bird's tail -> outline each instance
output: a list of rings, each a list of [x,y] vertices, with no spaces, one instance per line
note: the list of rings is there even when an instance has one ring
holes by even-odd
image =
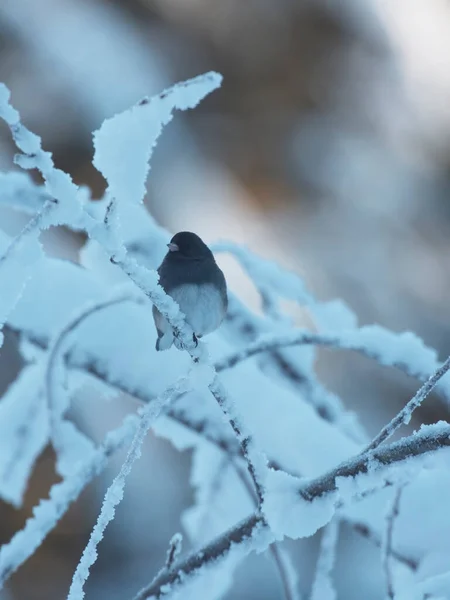
[[[155,346],[157,351],[162,351],[167,350],[172,346],[173,342],[173,334],[171,330],[170,330],[162,334],[159,332],[159,335],[156,341],[156,345]]]

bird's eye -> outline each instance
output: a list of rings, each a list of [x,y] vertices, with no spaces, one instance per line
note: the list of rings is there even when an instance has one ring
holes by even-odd
[[[171,252],[175,252],[179,251],[179,246],[175,243],[171,242],[167,244],[168,247]]]

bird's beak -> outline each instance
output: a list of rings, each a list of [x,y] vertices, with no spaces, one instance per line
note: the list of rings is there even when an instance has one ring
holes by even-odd
[[[169,251],[174,252],[179,251],[179,248],[177,244],[170,242],[172,243],[168,243],[167,246],[169,249]]]

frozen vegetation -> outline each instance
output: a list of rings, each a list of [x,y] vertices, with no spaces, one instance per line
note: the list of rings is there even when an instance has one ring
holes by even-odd
[[[163,128],[181,110],[191,109],[222,84],[219,74],[209,73],[177,85],[104,122],[94,134],[94,164],[109,184],[104,200],[95,202],[53,163],[51,154],[41,148],[40,139],[24,127],[5,87],[0,87],[0,117],[6,122],[18,150],[15,161],[22,169],[38,169],[45,185],[35,186],[26,174],[11,173],[0,176],[0,202],[28,215],[28,224],[16,238],[0,235],[0,323],[18,334],[25,365],[0,401],[0,498],[19,508],[37,459],[48,443],[54,447],[60,480],[39,503],[23,528],[0,548],[0,587],[36,551],[64,514],[119,449],[127,449],[125,461],[106,492],[101,510],[66,594],[72,600],[84,598],[86,581],[101,549],[103,535],[126,491],[127,477],[141,453],[142,441],[151,427],[180,450],[193,450],[191,482],[195,493],[195,505],[186,508],[180,525],[195,551],[185,552],[182,535],[174,533],[161,568],[142,590],[135,589],[134,599],[166,598],[214,600],[230,592],[236,567],[249,554],[269,551],[277,567],[287,600],[300,599],[296,568],[281,541],[309,537],[322,530],[321,545],[310,600],[337,599],[333,575],[341,521],[354,527],[379,546],[387,597],[412,600],[448,598],[450,586],[450,544],[450,469],[450,424],[440,421],[398,439],[398,432],[435,387],[446,408],[450,399],[449,361],[444,362],[413,333],[394,333],[376,325],[359,327],[357,317],[341,302],[321,303],[297,276],[231,243],[219,242],[213,251],[232,253],[261,294],[263,315],[255,313],[230,293],[229,314],[221,329],[196,346],[177,304],[158,285],[157,267],[171,235],[158,226],[143,205],[151,155]],[[416,380],[417,393],[372,440],[356,415],[345,409],[345,402],[325,388],[314,369],[318,347],[355,351],[389,368],[399,369]],[[123,391],[138,400],[141,407],[97,446],[68,418],[68,408],[77,391],[88,383],[114,394]],[[58,224],[87,235],[78,264],[46,256],[40,242],[40,232]],[[156,353],[151,303],[168,319],[185,349]],[[309,311],[311,329],[296,329],[281,307],[284,300],[294,301]],[[129,250],[139,245],[139,256]]]

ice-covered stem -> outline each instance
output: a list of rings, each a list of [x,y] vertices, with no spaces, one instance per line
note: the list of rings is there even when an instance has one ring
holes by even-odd
[[[305,482],[299,490],[299,494],[305,499],[311,501],[325,494],[337,490],[337,478],[354,477],[368,472],[370,463],[378,462],[381,469],[450,446],[450,425],[446,424],[437,426],[428,426],[418,433],[373,451],[370,456],[356,456],[323,475]],[[187,577],[198,573],[204,568],[226,558],[232,549],[238,545],[243,544],[254,536],[257,531],[261,534],[266,533],[266,542],[270,543],[270,530],[259,511],[255,513],[207,545],[176,564],[171,572],[163,574],[136,596],[134,600],[146,600],[162,598],[169,589],[175,590],[186,581]],[[378,479],[376,484],[380,487],[384,483]],[[250,544],[246,549],[250,552],[254,547]]]
[[[103,442],[87,461],[76,469],[75,473],[60,483],[54,484],[50,491],[48,499],[42,500],[33,510],[33,516],[27,520],[23,529],[15,533],[10,542],[1,546],[0,551],[0,590],[6,581],[37,549],[67,511],[71,504],[76,501],[88,484],[106,468],[109,458],[116,452],[130,443],[140,420],[134,415],[126,418],[121,426],[115,430],[108,433]]]
[[[49,348],[45,373],[45,385],[49,414],[51,437],[56,451],[58,452],[59,446],[59,425],[66,407],[64,402],[58,402],[57,397],[57,393],[58,383],[57,378],[59,362],[61,360],[65,361],[64,346],[67,340],[68,336],[88,319],[95,314],[109,307],[127,302],[138,302],[142,300],[129,292],[121,290],[120,292],[102,301],[98,301],[91,303],[80,311],[64,325]]]
[[[297,571],[294,565],[293,565],[291,556],[275,542],[270,545],[271,553],[280,575],[284,593],[286,600],[301,600],[301,596],[298,587],[298,578]]]
[[[169,543],[169,548],[167,552],[166,557],[165,565],[160,570],[157,574],[152,581],[150,585],[153,585],[156,580],[164,573],[171,571],[176,560],[177,560],[182,548],[182,542],[183,538],[181,533],[176,533],[171,539]]]
[[[337,596],[332,580],[332,574],[336,558],[336,547],[338,542],[339,524],[339,519],[333,519],[323,528],[318,559],[317,563],[315,576],[312,587],[311,600],[335,600]]]
[[[376,361],[381,365],[395,367],[404,373],[421,381],[425,381],[430,375],[417,367],[413,367],[406,361],[388,356],[364,339],[367,333],[371,331],[372,327],[361,327],[363,328],[346,331],[341,333],[325,334],[314,333],[307,330],[297,330],[285,334],[264,336],[244,348],[232,353],[216,362],[216,368],[218,372],[234,367],[239,363],[261,353],[299,345],[316,345],[331,348],[355,351]]]
[[[412,398],[387,425],[383,427],[377,435],[367,447],[365,453],[376,448],[387,439],[392,436],[397,429],[403,424],[409,424],[412,414],[422,403],[431,392],[441,378],[446,374],[450,367],[450,357],[448,357],[444,363],[435,371],[421,387]]]
[[[0,258],[0,267],[7,261],[17,248],[24,240],[27,236],[38,234],[43,227],[46,226],[46,218],[56,201],[52,199],[46,199],[42,207],[30,220],[19,233],[20,234],[16,235]]]
[[[238,525],[217,538],[211,543],[176,564],[170,572],[164,572],[147,587],[143,589],[135,596],[134,600],[158,599],[164,597],[170,588],[175,588],[183,584],[187,576],[193,575],[206,566],[214,564],[228,556],[232,549],[240,545],[247,543],[248,554],[252,549],[251,539],[260,531],[269,530],[263,518],[259,513],[255,513],[243,521]]]
[[[54,167],[51,153],[43,150],[41,146],[41,139],[35,134],[31,132],[20,122],[20,113],[9,104],[10,93],[4,84],[0,83],[0,117],[5,121],[9,128],[13,139],[18,149],[23,153],[15,156],[15,162],[24,169],[38,169],[44,178],[47,191],[52,199],[52,208],[60,214],[63,205],[64,212],[60,216],[60,223],[75,221],[79,215],[80,205],[78,201],[78,188],[72,181],[69,175]],[[46,227],[51,223],[48,220]]]
[[[377,547],[381,549],[383,545],[383,541],[379,535],[373,530],[368,527],[367,524],[352,520],[348,520],[347,523],[359,534],[375,545]],[[391,547],[390,550],[390,556],[397,561],[401,563],[413,571],[416,571],[419,565],[418,561],[414,558],[398,551]],[[344,515],[341,520],[347,520]]]
[[[391,444],[379,447],[367,453],[360,454],[348,460],[321,476],[309,481],[299,488],[299,494],[310,501],[325,494],[337,490],[336,478],[351,477],[368,472],[370,467],[377,464],[381,467],[390,465],[450,446],[450,425],[446,423],[423,427],[421,431]]]
[[[399,514],[399,509],[401,497],[404,486],[399,486],[396,492],[393,502],[389,509],[386,519],[386,533],[384,542],[382,545],[381,560],[386,582],[387,596],[390,600],[394,600],[395,596],[392,574],[390,558],[392,554],[393,538],[394,523]]]
[[[302,364],[302,359],[295,357],[288,353],[288,347],[266,352],[270,367],[273,366],[275,373],[293,387],[296,393],[300,395],[305,402],[309,403],[321,418],[333,424],[348,437],[358,443],[367,443],[369,438],[356,414],[346,409],[341,399],[334,393],[326,389],[309,366]],[[226,319],[227,325],[233,329],[233,333],[239,336],[242,343],[241,345],[250,343],[256,338],[267,331],[268,323],[254,314],[233,295],[229,293],[229,305]],[[273,324],[268,326],[273,328]]]
[[[264,491],[260,478],[261,476],[259,462],[261,458],[255,449],[253,440],[242,421],[238,417],[237,412],[224,387],[216,374],[212,382],[209,387],[211,393],[227,418],[239,442],[243,456],[247,464],[248,469],[256,490],[258,501],[260,507],[263,501]]]
[[[165,566],[165,570],[170,570],[173,566],[174,563],[177,559],[182,549],[182,544],[183,538],[181,533],[176,533],[171,539],[169,543],[169,548],[167,552]]]
[[[89,575],[91,567],[97,559],[97,546],[103,538],[105,529],[114,518],[116,508],[123,498],[125,482],[135,461],[140,457],[142,443],[150,427],[166,405],[170,403],[179,392],[184,392],[191,388],[190,375],[181,377],[177,382],[170,386],[142,411],[138,426],[129,449],[126,459],[121,468],[119,473],[111,484],[106,493],[97,522],[92,531],[88,542],[75,571],[67,600],[78,600],[84,597],[84,585]]]
[[[293,570],[291,559],[288,553],[281,548],[277,542],[273,542],[270,546],[270,550],[279,574],[286,600],[300,600],[298,589],[297,579],[293,574]],[[246,472],[242,469],[240,463],[235,459],[238,457],[229,457],[235,468],[237,474],[248,494],[258,507],[258,497],[254,488],[249,480]]]

